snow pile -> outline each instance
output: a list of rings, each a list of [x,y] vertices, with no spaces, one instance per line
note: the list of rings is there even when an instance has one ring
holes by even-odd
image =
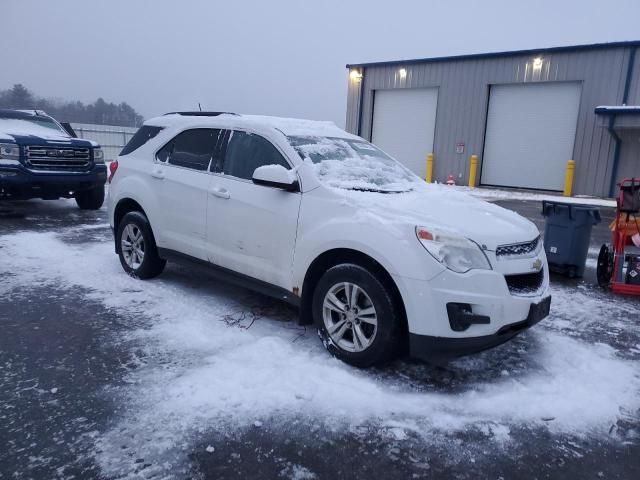
[[[561,319],[569,332],[587,316],[594,322],[607,322],[606,317],[578,309],[574,314],[572,295],[557,295],[551,318],[500,350],[457,361],[449,367],[468,379],[459,391],[433,388],[416,389],[414,381],[393,373],[355,370],[328,356],[312,331],[281,320],[294,320],[290,310],[236,288],[209,281],[186,270],[171,268],[158,280],[143,282],[124,275],[110,242],[76,246],[63,243],[55,234],[21,233],[0,237],[0,252],[11,261],[0,264],[0,294],[11,296],[23,286],[45,282],[90,289],[89,297],[121,312],[123,319],[132,318],[132,333],[114,340],[144,353],[142,363],[125,381],[130,385],[115,391],[124,409],[118,422],[97,441],[96,457],[106,476],[126,476],[135,471],[138,457],[154,465],[144,473],[162,472],[185,460],[189,446],[198,435],[210,431],[233,432],[259,424],[273,428],[296,419],[323,423],[333,429],[350,429],[363,425],[390,432],[400,441],[408,430],[428,441],[466,429],[480,430],[500,442],[508,441],[510,426],[517,425],[582,435],[606,435],[624,411],[636,411],[640,406],[640,381],[636,363],[621,359],[613,348],[604,344],[590,344],[569,337],[562,328],[551,331],[547,327]],[[146,328],[135,328],[142,317],[148,319]],[[623,312],[631,308],[638,318],[640,307],[625,305]],[[609,305],[609,316],[618,313],[615,305]],[[429,376],[431,371],[425,366],[420,375]],[[399,372],[410,367],[395,365]]]

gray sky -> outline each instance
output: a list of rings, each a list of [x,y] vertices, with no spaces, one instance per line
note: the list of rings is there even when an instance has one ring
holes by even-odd
[[[173,110],[196,109],[199,101],[205,109],[332,120],[344,126],[348,63],[640,39],[640,0],[525,1],[471,0],[428,1],[378,0],[257,1],[123,0],[98,1],[80,0],[0,0],[3,23],[0,38],[0,90],[20,82],[40,95],[89,102],[101,96],[108,101],[126,101],[147,118]]]

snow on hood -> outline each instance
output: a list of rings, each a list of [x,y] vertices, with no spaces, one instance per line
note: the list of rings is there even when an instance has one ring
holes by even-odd
[[[48,140],[69,141],[70,137],[61,131],[35,124],[35,123],[20,119],[16,119],[0,118],[0,137],[4,135],[34,136]],[[7,140],[14,140],[10,136]]]
[[[406,225],[430,227],[448,231],[471,239],[491,250],[495,250],[498,245],[531,241],[539,235],[537,227],[530,221],[514,212],[454,190],[447,186],[419,182],[412,191],[403,193],[380,193],[332,189],[337,193],[343,196],[344,200],[357,208],[360,214],[375,218],[386,226],[406,229]]]

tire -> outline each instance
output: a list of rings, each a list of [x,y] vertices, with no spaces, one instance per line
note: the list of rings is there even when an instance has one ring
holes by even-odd
[[[334,356],[348,364],[361,368],[383,365],[391,360],[398,354],[401,344],[401,319],[391,293],[376,276],[363,267],[353,264],[342,264],[330,268],[320,279],[314,290],[312,304],[312,314],[320,336],[326,349]],[[352,300],[346,298],[354,292],[356,286],[355,306],[350,304]]]
[[[85,210],[96,210],[101,208],[104,202],[105,194],[104,186],[100,186],[89,190],[85,190],[76,192],[74,196],[77,204],[80,209]]]
[[[600,287],[605,288],[609,286],[612,276],[614,263],[613,254],[610,250],[608,244],[602,244],[597,261],[597,266],[596,273],[597,281]]]
[[[116,239],[119,257],[123,269],[131,276],[142,279],[149,279],[158,276],[165,269],[166,261],[159,257],[153,233],[147,218],[143,213],[135,211],[125,214],[116,230]]]

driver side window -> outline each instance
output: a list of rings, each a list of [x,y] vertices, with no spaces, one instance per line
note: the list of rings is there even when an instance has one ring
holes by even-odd
[[[223,168],[223,174],[245,179],[251,180],[254,172],[256,168],[266,165],[280,165],[284,167],[288,170],[291,168],[289,164],[276,148],[266,139],[258,135],[241,131],[232,131],[227,145]]]

